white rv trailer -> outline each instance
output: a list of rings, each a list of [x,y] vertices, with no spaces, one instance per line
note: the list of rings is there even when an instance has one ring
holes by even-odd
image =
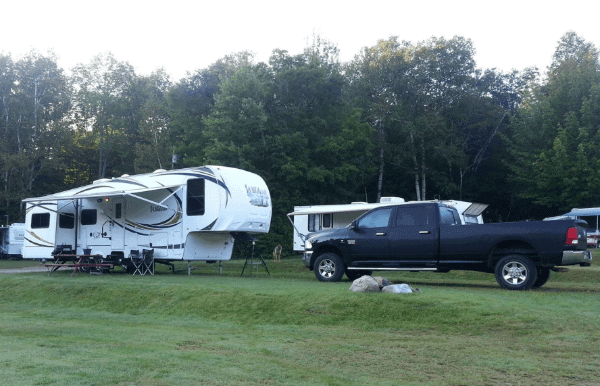
[[[0,226],[0,258],[7,259],[18,259],[22,258],[22,249],[24,240],[25,224],[23,223],[15,223],[8,226]]]
[[[295,206],[293,212],[287,215],[294,228],[293,245],[293,251],[298,252],[304,252],[304,240],[307,234],[322,230],[341,228],[347,226],[357,218],[371,209],[382,206],[406,203],[405,199],[398,197],[382,197],[379,203],[354,202],[350,204],[329,205]],[[483,224],[483,218],[480,214],[489,206],[485,204],[476,204],[468,202],[452,200],[444,200],[436,202],[442,202],[457,209],[461,218],[462,224]]]
[[[215,261],[230,260],[235,238],[248,233],[265,233],[269,231],[272,212],[270,193],[263,179],[257,175],[243,170],[218,166],[205,166],[175,170],[158,170],[152,173],[99,180],[90,185],[42,197],[25,199],[26,207],[26,224],[23,257],[27,259],[49,259],[67,255],[103,257],[102,262],[131,268],[131,259],[149,253],[157,263],[178,260],[193,261],[198,260]]]

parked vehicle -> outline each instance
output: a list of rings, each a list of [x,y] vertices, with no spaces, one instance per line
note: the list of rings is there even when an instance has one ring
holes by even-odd
[[[587,246],[593,248],[597,248],[600,238],[600,208],[574,208],[569,212],[559,216],[545,218],[544,221],[563,219],[578,219],[586,222],[585,226],[587,235]]]
[[[158,170],[152,173],[98,180],[90,185],[42,197],[26,199],[26,225],[23,257],[27,259],[57,259],[66,255],[88,256],[96,261],[132,268],[132,259],[147,257],[161,263],[177,260],[192,261],[196,260],[219,261],[230,259],[235,239],[248,233],[265,233],[269,231],[272,212],[271,200],[268,188],[262,178],[255,174],[242,170],[218,166],[207,166],[176,170]]]
[[[304,252],[304,245],[306,237],[309,233],[323,230],[329,230],[342,228],[347,226],[354,220],[369,210],[383,206],[403,204],[406,203],[404,199],[399,197],[382,197],[378,203],[354,202],[350,204],[328,205],[294,206],[294,212],[287,215],[294,229],[293,240],[293,250],[296,252]],[[465,224],[483,224],[483,218],[481,214],[489,205],[484,204],[476,204],[468,202],[452,200],[444,200],[442,202],[457,209],[462,223]]]
[[[0,259],[22,259],[22,250],[24,239],[25,224],[21,223],[15,223],[8,226],[0,226],[0,238],[1,242],[0,249]]]
[[[521,290],[544,285],[549,278],[551,270],[558,271],[559,266],[577,265],[589,266],[592,258],[590,252],[586,250],[586,234],[584,228],[578,226],[580,220],[537,221],[464,226],[456,209],[442,202],[416,202],[399,205],[393,205],[376,208],[366,213],[346,227],[336,230],[316,232],[309,235],[305,243],[304,264],[322,281],[339,281],[345,273],[351,280],[374,271],[426,271],[447,272],[451,270],[470,270],[494,273],[498,283],[506,289]]]

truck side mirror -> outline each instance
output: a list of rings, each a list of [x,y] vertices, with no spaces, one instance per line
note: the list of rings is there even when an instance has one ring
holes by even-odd
[[[349,229],[352,230],[358,229],[357,228],[357,221],[355,220],[356,221],[352,221],[352,224],[351,222]]]

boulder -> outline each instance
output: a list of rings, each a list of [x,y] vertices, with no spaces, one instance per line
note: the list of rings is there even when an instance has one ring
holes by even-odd
[[[389,293],[398,293],[396,294],[405,293],[409,293],[418,292],[418,290],[414,290],[407,284],[394,284],[396,285],[391,285],[385,286],[382,290],[382,292]]]
[[[376,281],[377,281],[380,288],[380,289],[384,287],[388,286],[392,284],[386,277],[377,276],[373,277]]]
[[[352,286],[351,284],[350,290],[354,292],[380,292],[380,288],[378,283],[372,276],[365,275],[353,281]]]

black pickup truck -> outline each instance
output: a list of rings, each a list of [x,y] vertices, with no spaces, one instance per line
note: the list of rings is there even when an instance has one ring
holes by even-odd
[[[322,281],[339,281],[344,274],[352,280],[375,271],[426,271],[447,272],[451,270],[469,270],[493,273],[501,286],[511,290],[523,290],[544,285],[547,281],[552,270],[558,271],[558,266],[573,265],[589,266],[592,258],[587,248],[586,233],[579,220],[535,221],[490,224],[462,225],[458,212],[453,208],[440,202],[418,202],[376,208],[364,214],[347,227],[308,234],[302,262]]]

